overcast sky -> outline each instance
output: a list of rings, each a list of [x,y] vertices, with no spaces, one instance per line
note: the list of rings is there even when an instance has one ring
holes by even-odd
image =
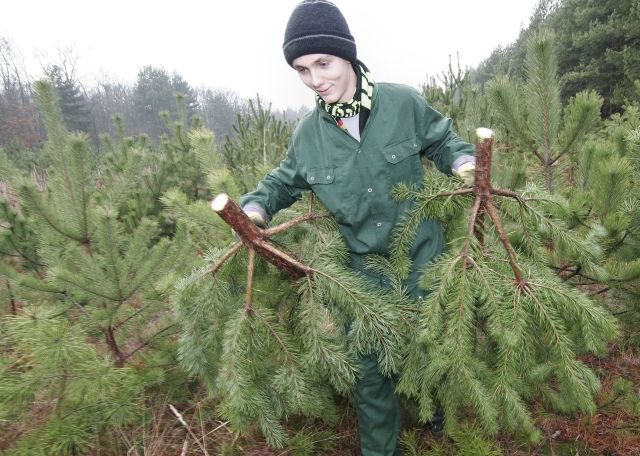
[[[40,65],[56,61],[56,49],[73,47],[78,58],[78,76],[88,85],[105,77],[134,84],[138,70],[145,65],[161,66],[170,71],[177,71],[194,87],[230,88],[245,98],[258,93],[277,108],[307,106],[313,103],[312,93],[301,84],[296,73],[286,64],[281,49],[286,21],[299,0],[174,0],[111,0],[98,2],[91,0],[7,0],[3,5],[0,17],[0,36],[8,38],[17,50],[21,51],[31,75],[40,73]],[[416,87],[430,75],[436,75],[445,70],[450,56],[459,53],[461,66],[475,66],[499,45],[507,45],[516,39],[521,29],[526,26],[538,0],[421,0],[334,0],[348,21],[357,44],[359,57],[370,69],[375,80],[403,83]]]

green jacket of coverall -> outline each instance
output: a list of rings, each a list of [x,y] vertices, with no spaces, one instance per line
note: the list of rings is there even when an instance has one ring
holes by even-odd
[[[422,184],[424,174],[421,156],[426,155],[442,173],[451,174],[453,163],[463,161],[474,154],[474,146],[459,139],[451,129],[452,121],[431,108],[417,91],[407,86],[378,82],[374,87],[372,109],[359,141],[340,128],[328,113],[317,107],[300,121],[293,134],[287,154],[283,161],[259,183],[256,191],[243,196],[240,201],[243,207],[249,205],[262,207],[269,217],[299,199],[303,191],[311,190],[335,218],[351,256],[351,266],[381,285],[383,280],[364,270],[362,259],[367,254],[387,255],[392,229],[410,206],[410,202],[399,203],[391,198],[391,189],[399,182]],[[363,455],[371,456],[400,454],[397,444],[399,429],[399,411],[393,380],[380,375],[375,356],[362,357],[362,375],[354,391]],[[418,278],[422,267],[444,250],[442,227],[435,221],[426,221],[421,226],[411,249],[413,269],[407,282],[409,293],[419,296]]]

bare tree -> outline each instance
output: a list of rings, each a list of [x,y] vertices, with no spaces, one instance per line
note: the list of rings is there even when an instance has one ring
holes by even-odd
[[[213,89],[202,87],[196,91],[199,104],[199,113],[202,118],[204,126],[215,133],[216,141],[221,145],[226,137],[234,137],[235,133],[233,128],[238,114],[246,114],[248,110],[248,102],[230,89]]]
[[[17,153],[24,148],[32,148],[41,141],[44,134],[37,110],[32,101],[31,81],[25,69],[24,60],[22,56],[7,38],[0,36],[0,80],[1,84],[0,97],[0,146],[12,153]]]
[[[103,74],[97,82],[96,86],[91,90],[89,101],[96,128],[99,134],[106,133],[112,136],[118,132],[115,123],[116,118],[121,119],[124,128],[127,134],[132,134],[139,133],[139,124],[133,110],[133,91],[131,86],[123,82],[117,80],[112,76]]]

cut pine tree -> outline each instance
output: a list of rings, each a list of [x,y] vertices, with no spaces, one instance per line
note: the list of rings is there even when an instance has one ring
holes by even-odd
[[[397,390],[418,400],[421,420],[429,421],[438,406],[444,410],[446,431],[454,431],[461,419],[475,419],[489,432],[508,430],[522,432],[535,441],[537,434],[527,401],[540,396],[552,407],[563,412],[591,412],[596,409],[593,397],[599,386],[598,377],[577,357],[585,352],[601,352],[617,332],[614,319],[604,308],[581,292],[566,285],[547,266],[548,252],[558,245],[597,271],[596,259],[590,245],[567,229],[558,217],[563,211],[563,202],[535,187],[530,187],[520,193],[493,188],[491,184],[491,155],[493,139],[491,130],[478,129],[476,182],[473,188],[456,189],[450,180],[428,175],[422,190],[402,185],[395,190],[396,198],[415,201],[412,211],[396,231],[392,247],[392,259],[397,270],[408,271],[408,247],[419,224],[425,219],[466,218],[466,232],[448,244],[447,252],[426,268],[421,286],[430,292],[421,305],[417,320],[418,336],[412,341]]]
[[[288,439],[284,421],[291,415],[315,416],[330,422],[337,416],[334,394],[349,395],[358,375],[358,356],[375,355],[382,371],[388,375],[398,375],[406,344],[401,311],[408,300],[372,284],[365,278],[346,267],[347,252],[337,229],[322,210],[308,211],[265,230],[257,228],[227,194],[221,194],[212,201],[212,207],[233,229],[240,240],[227,248],[208,252],[203,266],[177,285],[176,311],[182,330],[179,358],[190,374],[199,376],[220,401],[220,412],[235,430],[243,431],[257,424],[270,446],[283,447]]]

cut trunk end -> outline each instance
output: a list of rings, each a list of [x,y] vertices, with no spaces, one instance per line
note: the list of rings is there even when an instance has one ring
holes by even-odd
[[[475,130],[477,136],[476,155],[475,188],[477,194],[488,197],[491,189],[491,163],[492,155],[493,131],[487,128],[479,128]]]
[[[211,204],[212,209],[232,228],[245,246],[259,255],[282,271],[286,273],[294,279],[298,279],[310,273],[311,269],[302,263],[291,255],[284,252],[269,243],[267,233],[259,229],[244,212],[228,195],[223,193],[215,197]]]

